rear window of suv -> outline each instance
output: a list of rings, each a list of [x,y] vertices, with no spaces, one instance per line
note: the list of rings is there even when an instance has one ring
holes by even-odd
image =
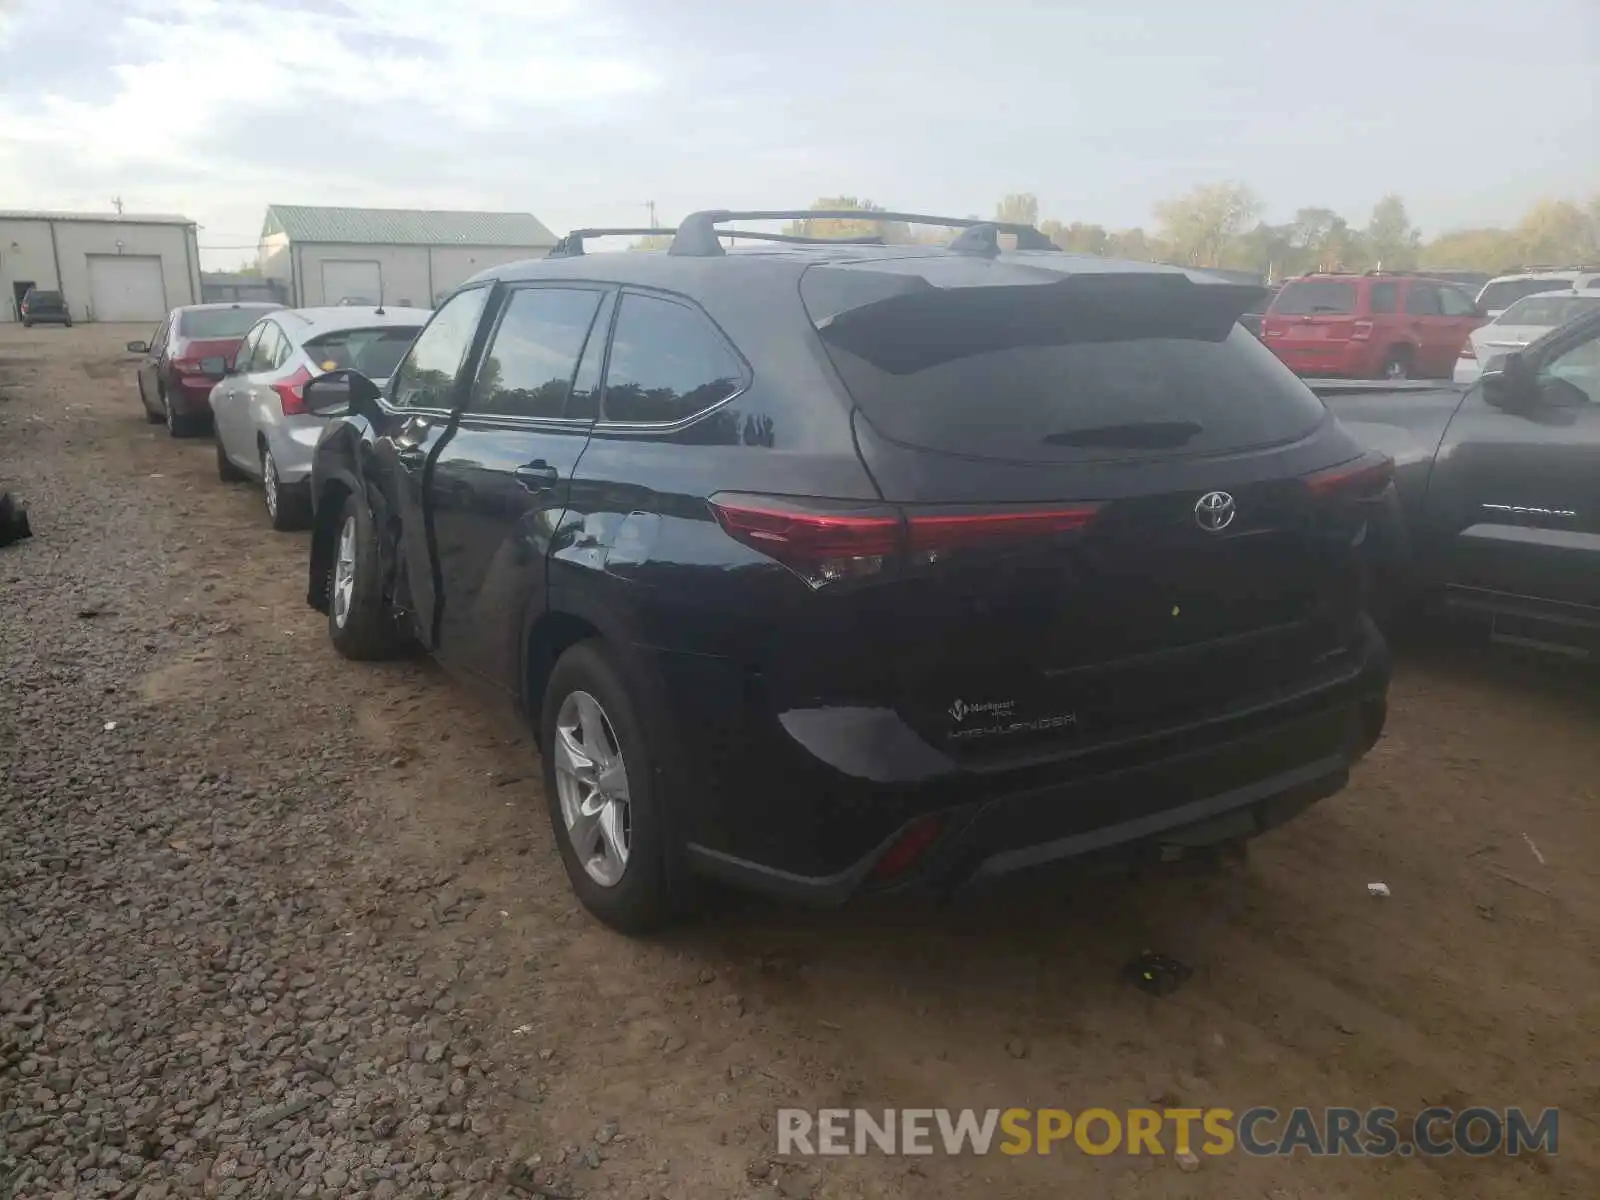
[[[1095,287],[1038,286],[929,289],[870,303],[820,322],[819,334],[855,403],[879,431],[904,444],[970,456],[1044,462],[1082,461],[1212,452],[1287,441],[1308,435],[1326,416],[1321,402],[1256,338],[1235,324],[1235,308],[1198,286],[1192,294],[1158,297],[1108,294]]]
[[[58,306],[62,301],[61,292],[30,289],[24,299],[31,305]]]
[[[1268,311],[1273,315],[1300,315],[1349,314],[1357,311],[1358,291],[1355,283],[1333,280],[1298,280],[1287,283],[1279,293]]]

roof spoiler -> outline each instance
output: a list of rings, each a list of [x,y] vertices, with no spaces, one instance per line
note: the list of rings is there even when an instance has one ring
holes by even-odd
[[[690,214],[680,224],[668,252],[673,255],[711,257],[725,254],[720,237],[748,237],[752,234],[718,230],[718,226],[732,221],[811,220],[840,220],[886,222],[939,226],[962,230],[947,248],[957,253],[991,256],[999,254],[998,236],[1003,232],[1017,237],[1017,249],[1059,251],[1059,247],[1031,224],[897,212],[848,209],[798,209],[790,210],[704,210]],[[780,235],[781,240],[797,240],[814,244],[845,242],[855,239],[798,238],[794,235]],[[770,240],[774,235],[753,235]]]

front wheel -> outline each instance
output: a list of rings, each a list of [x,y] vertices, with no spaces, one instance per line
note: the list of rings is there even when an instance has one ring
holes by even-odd
[[[354,493],[346,496],[338,517],[339,525],[328,585],[328,626],[331,640],[339,654],[354,661],[374,661],[394,657],[404,648],[405,640],[400,634],[382,594],[381,566],[373,523],[363,500]]]
[[[541,714],[542,774],[552,825],[570,883],[582,904],[604,923],[626,934],[640,934],[665,926],[684,913],[686,899],[672,866],[681,853],[665,815],[667,779],[654,763],[633,694],[599,641],[591,640],[570,647],[554,666],[545,692]]]

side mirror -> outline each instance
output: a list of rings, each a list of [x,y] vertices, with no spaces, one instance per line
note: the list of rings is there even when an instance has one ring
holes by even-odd
[[[209,356],[201,359],[201,372],[208,376],[222,376],[226,374],[227,366],[227,360],[221,356]]]
[[[1514,352],[1488,363],[1480,379],[1485,403],[1507,411],[1524,410],[1539,401],[1539,390],[1534,373],[1521,353]]]
[[[350,413],[374,422],[379,415],[378,401],[381,393],[377,385],[369,378],[357,371],[341,369],[318,376],[304,385],[303,394],[306,410],[314,415],[329,417]]]
[[[147,354],[150,350],[149,344],[143,340],[128,341],[125,348],[127,352],[134,354]]]

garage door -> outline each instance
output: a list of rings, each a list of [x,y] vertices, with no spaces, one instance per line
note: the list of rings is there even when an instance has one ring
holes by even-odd
[[[158,322],[168,312],[160,257],[132,256],[89,256],[90,309],[93,320],[108,322]]]
[[[336,305],[342,300],[359,301],[366,304],[378,304],[382,298],[380,266],[374,261],[334,260],[322,262],[323,295],[325,304]]]

